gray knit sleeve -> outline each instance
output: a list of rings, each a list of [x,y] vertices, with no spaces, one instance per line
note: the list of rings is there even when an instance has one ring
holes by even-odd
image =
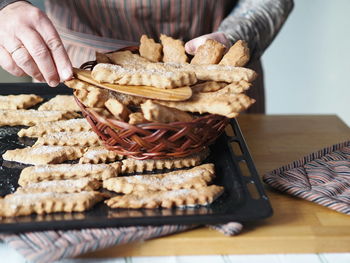
[[[23,0],[0,0],[0,10],[7,6],[7,5],[11,4],[15,2],[21,1]],[[24,2],[28,2],[30,1],[26,1]]]
[[[252,60],[257,59],[262,55],[265,49],[269,46],[287,18],[294,5],[293,0],[239,0],[238,4],[226,18],[222,22],[218,29],[219,32],[224,32],[230,41],[233,43],[240,39],[244,40],[248,43],[251,53]]]

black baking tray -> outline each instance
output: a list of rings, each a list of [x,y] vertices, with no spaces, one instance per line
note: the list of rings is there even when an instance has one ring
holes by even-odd
[[[214,183],[225,187],[225,192],[212,205],[192,208],[154,209],[111,209],[102,203],[96,205],[92,210],[80,213],[58,213],[46,215],[34,215],[0,219],[0,232],[17,232],[59,229],[72,229],[142,225],[183,224],[216,224],[234,221],[241,222],[261,220],[272,215],[272,209],[268,198],[264,190],[246,144],[236,120],[232,119],[224,134],[210,147],[211,153],[206,162],[214,162],[217,176]],[[0,88],[0,95],[32,93],[40,95],[46,99],[50,98],[58,94],[71,94],[72,90],[62,85],[56,88],[52,88],[44,84],[32,83],[1,83]],[[26,165],[5,161],[0,157],[0,196],[14,192],[18,186],[17,182],[21,171]],[[11,127],[5,126],[0,128],[0,156],[9,149],[22,148],[30,144],[34,141],[19,139],[16,134],[21,127]]]

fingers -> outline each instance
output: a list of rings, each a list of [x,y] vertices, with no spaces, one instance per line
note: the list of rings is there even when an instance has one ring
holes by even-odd
[[[217,41],[221,43],[227,47],[229,47],[229,41],[226,37],[224,33],[220,32],[215,32],[213,33],[204,35],[193,39],[189,41],[185,44],[185,49],[188,54],[194,55],[196,52],[199,46],[200,46],[205,43],[206,40],[208,39],[212,39]]]
[[[41,36],[49,50],[54,63],[56,66],[61,81],[63,81],[71,79],[73,75],[72,66],[66,51],[62,42],[57,32],[51,22],[47,17],[43,17],[41,23],[39,23],[36,29]]]
[[[21,40],[32,60],[36,67],[42,75],[45,80],[50,86],[54,87],[58,85],[60,80],[55,64],[51,56],[51,53],[46,44],[40,35],[36,31],[32,30],[25,30],[21,35]],[[29,60],[28,56],[21,51],[17,51],[12,54],[16,62],[15,56],[19,58],[19,54],[26,56],[21,60],[27,59]],[[22,60],[17,62],[21,63],[22,62],[21,66],[24,71],[28,70],[28,65],[24,65]]]
[[[17,65],[14,61],[11,56],[4,47],[0,46],[0,66],[5,70],[11,74],[15,76],[24,76],[25,74],[25,72],[20,68]]]
[[[39,81],[43,82],[45,81],[35,62],[22,43],[22,42],[15,38],[9,40],[5,42],[4,45],[5,48],[9,54],[11,58],[17,66],[18,67],[28,75],[38,80]]]

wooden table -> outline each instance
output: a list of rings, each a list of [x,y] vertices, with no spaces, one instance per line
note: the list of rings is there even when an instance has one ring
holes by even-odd
[[[148,241],[114,247],[85,255],[84,257],[111,257],[144,256],[193,255],[226,254],[262,254],[295,253],[350,252],[350,217],[331,210],[316,204],[279,193],[266,186],[266,191],[271,201],[274,212],[273,216],[261,222],[247,224],[240,235],[233,237],[227,237],[213,230],[202,228]],[[300,158],[310,153],[331,145],[350,139],[350,129],[337,116],[277,116],[255,115],[242,115],[238,120],[257,168],[260,175]]]

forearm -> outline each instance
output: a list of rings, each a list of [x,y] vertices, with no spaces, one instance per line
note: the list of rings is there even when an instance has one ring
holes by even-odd
[[[269,46],[287,18],[293,7],[293,0],[240,0],[237,5],[228,16],[224,19],[217,31],[224,32],[229,39],[233,43],[240,39],[244,40],[248,43],[251,53],[252,60],[257,59],[262,55],[265,49]]]

